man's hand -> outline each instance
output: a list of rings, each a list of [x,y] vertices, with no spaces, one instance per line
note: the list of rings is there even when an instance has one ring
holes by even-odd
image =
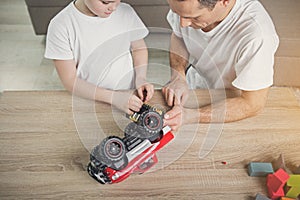
[[[154,86],[152,84],[148,83],[144,83],[144,84],[137,88],[137,91],[138,95],[143,102],[147,102],[148,101],[153,97],[154,91]]]
[[[185,79],[179,75],[178,76],[165,86],[162,89],[162,91],[168,106],[180,105],[184,105],[184,104],[188,98],[188,86]]]
[[[132,112],[138,112],[142,106],[143,105],[143,101],[131,91],[114,91],[112,102],[112,106],[113,105],[119,109],[130,115],[134,113]]]
[[[177,131],[184,123],[184,111],[183,107],[179,105],[175,105],[172,109],[165,114],[164,119],[164,126],[168,126],[167,125],[174,131]]]
[[[164,126],[168,125],[172,130],[172,131],[176,131],[183,125],[187,124],[198,123],[200,118],[200,114],[198,110],[199,109],[193,109],[185,108],[179,105],[176,105],[164,115]]]

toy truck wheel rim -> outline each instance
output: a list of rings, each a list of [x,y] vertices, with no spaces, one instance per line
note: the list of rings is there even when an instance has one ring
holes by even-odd
[[[105,157],[112,161],[116,161],[122,159],[125,155],[125,146],[121,139],[120,139],[117,137],[110,137],[105,141],[103,150],[104,152]]]
[[[162,123],[162,118],[158,113],[154,112],[148,112],[148,114],[147,112],[143,118],[143,124],[147,130],[149,130],[151,132],[157,132],[161,130],[162,126],[161,121]]]

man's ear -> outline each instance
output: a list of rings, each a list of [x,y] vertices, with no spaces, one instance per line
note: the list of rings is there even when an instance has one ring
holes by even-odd
[[[220,2],[222,6],[227,7],[230,3],[231,0],[222,0],[218,1]]]

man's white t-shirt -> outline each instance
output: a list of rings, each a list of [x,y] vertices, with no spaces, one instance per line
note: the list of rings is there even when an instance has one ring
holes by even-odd
[[[170,11],[167,18],[175,34],[179,37],[183,38],[185,44],[190,55],[190,61],[193,66],[187,73],[187,79],[192,89],[197,87],[214,89],[221,88],[236,88],[249,91],[267,88],[273,84],[273,75],[274,55],[278,47],[279,41],[275,28],[271,19],[261,4],[256,0],[236,0],[236,3],[226,18],[211,31],[205,32],[200,29],[194,29],[190,27],[180,28],[180,19],[178,15]]]
[[[49,24],[47,36],[45,57],[50,59],[63,60],[75,60],[77,64],[77,76],[82,79],[101,87],[114,90],[121,89],[129,89],[134,87],[134,73],[132,57],[130,51],[131,42],[144,38],[148,35],[148,30],[132,8],[127,4],[121,3],[113,13],[108,18],[104,18],[88,16],[82,13],[75,7],[74,2],[72,2],[53,18]]]

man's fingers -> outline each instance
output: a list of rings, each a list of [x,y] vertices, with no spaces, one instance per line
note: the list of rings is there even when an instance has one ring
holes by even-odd
[[[178,92],[176,96],[176,94],[175,92],[174,101],[174,105],[181,105],[181,96]]]
[[[184,92],[181,98],[181,102],[183,106],[187,101],[189,97],[189,96],[188,92]]]
[[[167,93],[166,92],[166,97],[167,105],[169,106],[173,106],[174,104],[174,96],[175,96],[173,91],[169,89]]]
[[[176,131],[180,128],[179,127],[178,123],[175,123],[174,120],[165,120],[164,125],[165,126],[169,126],[170,127],[172,131]]]
[[[171,111],[170,111],[166,113],[164,121],[164,126],[169,126],[172,130],[173,131],[177,131],[179,128],[181,124],[181,111],[178,111],[182,109],[176,109]]]
[[[174,105],[184,105],[184,104],[186,101],[188,97],[187,95],[189,94],[185,91],[183,90],[179,90],[175,92],[175,96],[176,94],[175,98]]]
[[[175,90],[175,91],[169,88],[168,89],[164,89],[164,93],[163,91],[168,106],[179,105],[181,105],[185,103],[188,97],[187,93],[182,90]]]
[[[178,130],[179,128],[179,126],[177,125],[172,126],[172,124],[170,127],[172,132],[173,130],[174,132]]]
[[[179,114],[181,114],[181,110],[182,111],[180,107],[181,106],[174,106],[173,109],[172,109],[165,114],[164,118],[167,119],[171,119],[178,115]]]

